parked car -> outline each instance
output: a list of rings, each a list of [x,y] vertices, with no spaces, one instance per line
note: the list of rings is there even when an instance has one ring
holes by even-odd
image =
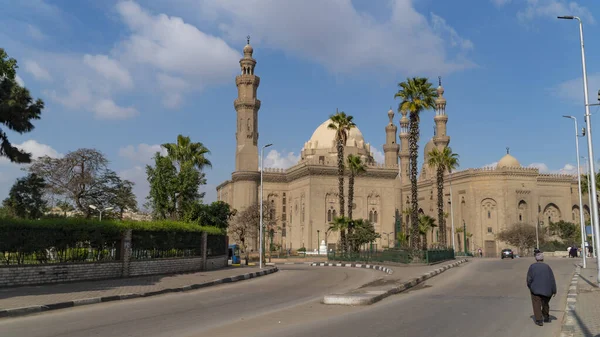
[[[508,258],[514,259],[514,254],[512,250],[510,249],[503,249],[501,253],[501,259]]]

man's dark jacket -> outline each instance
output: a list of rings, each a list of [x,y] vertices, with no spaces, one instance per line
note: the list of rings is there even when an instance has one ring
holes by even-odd
[[[537,295],[549,297],[557,293],[556,282],[554,277],[553,272],[549,265],[542,262],[537,262],[532,264],[529,268],[527,275],[527,285],[530,290],[532,294]]]

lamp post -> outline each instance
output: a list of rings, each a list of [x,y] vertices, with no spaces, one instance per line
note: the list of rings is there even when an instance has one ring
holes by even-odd
[[[320,255],[320,230],[317,230],[317,243],[318,251],[318,255]]]
[[[540,221],[541,207],[538,203],[538,215],[536,227],[536,248],[539,249],[539,231]]]
[[[592,251],[593,249],[592,257],[596,257],[597,255],[597,251],[595,236],[594,237],[595,231],[593,223],[593,220],[590,213],[590,223],[592,238]],[[587,157],[583,157],[586,161],[586,165],[587,179],[588,189],[589,203],[591,207],[592,203],[592,202],[590,190],[590,182],[589,167],[587,161]]]
[[[464,219],[463,220],[463,227],[464,247],[464,251],[466,257],[468,250],[466,240],[466,223]]]
[[[263,179],[263,165],[264,149],[273,145],[274,144],[268,144],[261,147],[260,166],[260,202],[259,237],[259,268],[262,269],[264,248],[263,245],[264,238],[263,237]]]
[[[592,209],[592,214],[595,232],[596,243],[600,241],[600,232],[598,220],[598,205],[596,184],[595,171],[592,136],[591,117],[589,110],[589,106],[588,88],[586,66],[584,46],[583,27],[581,19],[576,16],[559,16],[558,19],[578,20],[579,24],[579,29],[581,52],[583,79],[584,102],[585,106],[585,116],[587,128],[587,133],[588,153],[590,173],[590,184],[589,189],[592,194],[592,205],[590,205]],[[597,267],[597,281],[600,285],[600,259],[596,259]]]
[[[577,164],[578,172],[577,170],[578,185],[579,205],[581,237],[581,241],[583,264],[583,269],[587,268],[587,261],[585,249],[586,234],[585,229],[585,223],[584,219],[582,198],[581,181],[581,175],[579,171],[580,170],[579,147],[578,139],[579,137],[577,121],[576,117],[572,116],[563,116],[563,117],[572,119],[574,121],[575,133],[575,139],[577,160]]]
[[[452,243],[452,247],[453,251],[456,251],[455,246],[455,234],[453,210],[453,201],[452,196],[453,198],[452,189],[452,173],[450,169],[449,172],[449,179],[450,199],[450,203],[451,223],[451,227]]]
[[[113,209],[113,207],[109,207],[104,209],[98,208],[97,206],[93,205],[89,205],[88,207],[99,212],[99,221],[102,221],[102,213],[106,211],[109,211]]]

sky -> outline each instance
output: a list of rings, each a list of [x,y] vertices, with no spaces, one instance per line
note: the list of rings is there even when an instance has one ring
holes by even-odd
[[[576,173],[574,123],[561,115],[574,115],[584,127],[583,85],[577,21],[557,20],[556,15],[578,15],[584,22],[590,103],[596,103],[600,80],[600,49],[599,2],[551,0],[467,0],[463,1],[421,0],[305,0],[134,0],[0,0],[0,47],[19,61],[18,81],[47,104],[33,132],[22,134],[7,132],[12,142],[37,157],[45,155],[60,157],[79,148],[96,148],[106,155],[113,170],[136,184],[134,190],[141,206],[149,191],[144,168],[163,143],[175,142],[179,133],[205,145],[212,152],[208,157],[214,166],[206,170],[205,202],[216,201],[216,186],[230,178],[235,166],[235,79],[246,38],[249,34],[257,63],[255,74],[261,77],[258,98],[262,101],[258,124],[260,144],[274,143],[265,157],[265,167],[285,168],[297,163],[302,147],[317,127],[338,109],[352,115],[378,161],[382,162],[388,109],[397,110],[399,101],[393,99],[400,82],[411,76],[429,77],[435,85],[441,75],[447,101],[447,131],[452,149],[460,155],[460,170],[492,165],[505,155],[507,146],[523,166],[538,167],[542,173]],[[16,178],[25,175],[24,167],[0,158],[0,199],[5,197]],[[433,135],[433,111],[424,111],[421,118],[420,150]],[[581,155],[588,155],[585,139],[581,137]],[[592,116],[593,127],[598,127],[597,114]],[[594,145],[599,146],[600,136],[595,136]],[[400,114],[393,117],[398,125]]]

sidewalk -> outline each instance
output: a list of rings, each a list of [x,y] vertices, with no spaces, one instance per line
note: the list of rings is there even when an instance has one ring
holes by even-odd
[[[597,269],[595,259],[589,259],[588,264],[586,269],[581,268],[577,288],[577,298],[573,315],[575,319],[574,326],[573,337],[595,337],[600,335],[600,289],[596,286],[597,282]]]
[[[230,267],[224,269],[184,274],[170,275],[160,275],[104,280],[22,287],[8,288],[0,288],[0,310],[41,306],[47,306],[51,304],[61,304],[65,307],[78,305],[66,305],[66,302],[80,301],[80,305],[134,297],[149,296],[164,292],[188,290],[180,288],[209,283],[219,280],[227,282],[238,281],[230,278],[246,274],[258,272],[259,268],[245,267]],[[47,310],[42,308],[36,312]]]

